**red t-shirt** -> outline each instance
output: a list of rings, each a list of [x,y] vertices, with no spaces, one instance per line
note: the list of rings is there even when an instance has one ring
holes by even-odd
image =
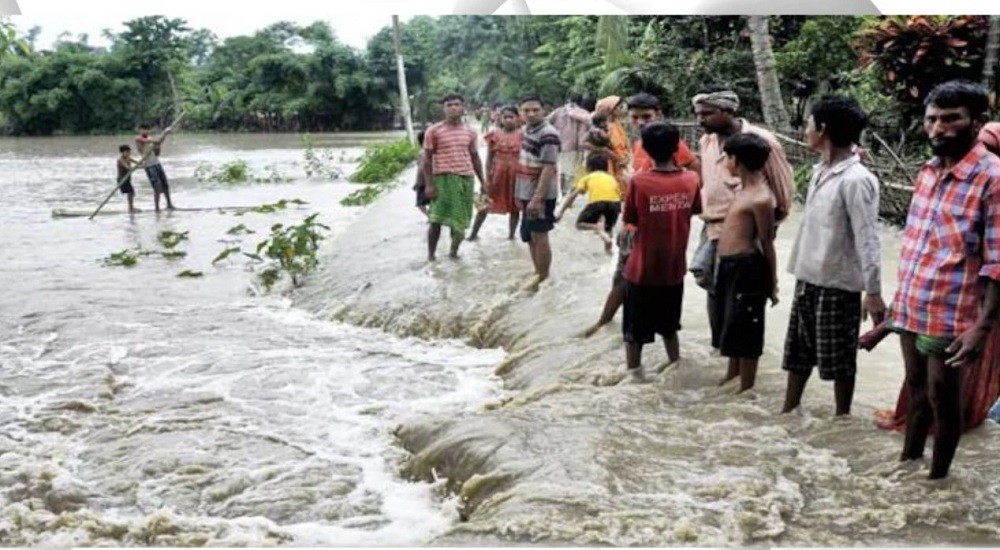
[[[654,167],[652,159],[642,147],[641,139],[638,139],[633,142],[632,150],[633,154],[632,167],[634,172],[650,170]],[[685,167],[693,163],[695,159],[694,155],[683,139],[678,142],[678,148],[673,157],[674,164],[680,167]]]
[[[686,251],[689,238],[691,216],[701,213],[700,185],[698,176],[690,169],[674,172],[645,171],[634,174],[628,187],[622,217],[624,222],[637,227],[632,249],[623,273],[625,279],[632,283],[647,286],[665,286],[682,284],[686,271]]]

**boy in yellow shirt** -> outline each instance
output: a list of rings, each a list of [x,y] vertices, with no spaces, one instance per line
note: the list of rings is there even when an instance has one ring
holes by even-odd
[[[576,229],[595,231],[604,243],[606,252],[610,255],[612,248],[612,239],[611,234],[621,212],[621,193],[617,180],[607,171],[608,159],[605,155],[591,155],[586,162],[587,174],[576,183],[572,192],[568,195],[555,218],[558,223],[566,210],[570,208],[578,195],[586,193],[588,203],[577,218]]]

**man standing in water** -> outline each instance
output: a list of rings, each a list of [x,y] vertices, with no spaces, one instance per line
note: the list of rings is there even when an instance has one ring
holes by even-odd
[[[536,96],[528,96],[519,101],[519,110],[526,123],[523,129],[520,158],[515,185],[515,197],[522,212],[520,234],[522,241],[528,244],[535,271],[534,279],[524,288],[529,291],[536,291],[540,284],[549,277],[552,257],[548,233],[554,228],[556,201],[558,196],[557,179],[557,164],[561,144],[558,131],[546,121],[542,99]]]
[[[428,260],[434,262],[442,225],[448,226],[451,232],[450,258],[457,259],[459,246],[464,238],[464,233],[472,219],[474,196],[473,176],[479,179],[482,193],[486,193],[486,185],[478,149],[478,138],[476,132],[464,123],[465,107],[463,96],[452,93],[444,96],[441,101],[444,110],[445,120],[431,126],[425,133],[423,148],[425,156],[425,195],[431,202],[428,217],[430,222],[428,232]]]
[[[173,130],[173,126],[169,126],[158,136],[154,138],[149,137],[150,125],[144,123],[137,126],[138,134],[135,139],[135,145],[140,157],[145,158],[143,166],[148,179],[154,192],[154,206],[156,211],[160,212],[160,194],[165,195],[167,210],[175,210],[170,197],[168,180],[159,158],[162,144]]]
[[[591,123],[591,114],[578,105],[582,100],[578,94],[572,94],[565,104],[553,110],[545,119],[554,126],[559,133],[561,145],[558,166],[562,194],[566,195],[570,192],[577,175],[584,161],[584,150],[582,146],[587,136]]]
[[[879,180],[863,165],[855,147],[867,122],[867,116],[855,100],[846,98],[829,98],[815,104],[807,123],[806,139],[810,148],[822,154],[822,161],[813,168],[804,214],[789,260],[788,269],[797,279],[786,339],[783,366],[789,372],[783,413],[797,408],[813,367],[817,367],[822,380],[833,380],[837,415],[849,415],[854,393],[859,329],[864,316],[870,315],[876,325],[882,322],[886,308],[881,297],[880,245],[878,232]],[[866,295],[862,303],[861,291]]]
[[[740,185],[740,180],[727,172],[722,163],[722,145],[729,136],[740,133],[753,133],[765,139],[769,144],[771,152],[762,171],[766,184],[774,196],[776,204],[775,220],[779,223],[788,216],[794,194],[794,182],[793,171],[785,156],[783,148],[773,133],[750,124],[747,120],[736,116],[740,101],[736,93],[724,87],[713,86],[701,90],[692,100],[697,120],[705,131],[699,143],[701,158],[701,175],[703,210],[701,217],[705,223],[698,248],[691,262],[690,271],[694,274],[697,284],[707,291],[708,311],[713,343],[718,341],[719,323],[716,313],[714,287],[714,273],[716,268],[718,239],[721,235],[722,223]]]
[[[925,100],[924,128],[935,156],[922,167],[916,178],[901,249],[899,268],[899,285],[891,307],[890,324],[900,334],[908,394],[906,433],[900,461],[921,460],[932,419],[937,421],[929,479],[946,478],[962,433],[961,367],[979,358],[987,334],[995,324],[1000,306],[1000,159],[990,153],[976,138],[987,119],[989,100],[985,88],[967,81],[951,81],[935,87]]]

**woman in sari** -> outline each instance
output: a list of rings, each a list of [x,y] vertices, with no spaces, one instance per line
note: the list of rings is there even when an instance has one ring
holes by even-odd
[[[979,426],[987,417],[992,407],[997,403],[1000,396],[1000,328],[994,328],[987,338],[981,359],[976,363],[968,365],[962,375],[962,392],[964,430],[969,430]],[[905,383],[900,390],[895,410],[880,410],[875,413],[877,426],[887,430],[905,431],[905,425],[908,396]],[[994,155],[1000,155],[1000,123],[992,122],[985,125],[979,135],[979,139]],[[861,348],[871,349],[887,332],[887,328],[873,330],[860,341]]]

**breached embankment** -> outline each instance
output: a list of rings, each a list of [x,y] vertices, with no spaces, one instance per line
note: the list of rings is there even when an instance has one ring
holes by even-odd
[[[626,545],[867,544],[1000,544],[1000,480],[991,474],[1000,466],[997,426],[986,426],[963,439],[952,480],[929,486],[918,472],[896,469],[900,438],[873,428],[870,410],[891,403],[898,388],[898,352],[891,343],[864,357],[854,418],[832,419],[830,386],[814,381],[801,414],[777,415],[785,383],[779,364],[793,281],[787,274],[780,278],[782,303],[768,311],[768,334],[756,390],[740,397],[714,386],[725,362],[711,355],[703,292],[688,279],[681,331],[682,361],[648,386],[622,384],[624,355],[617,321],[586,341],[575,336],[597,317],[610,283],[612,265],[595,236],[573,230],[571,212],[552,236],[554,251],[553,278],[534,295],[516,292],[532,272],[525,245],[505,240],[505,219],[490,217],[480,243],[464,243],[461,261],[425,262],[425,221],[412,205],[413,192],[403,186],[374,204],[323,256],[323,267],[296,296],[298,304],[334,319],[427,339],[458,338],[478,346],[503,346],[509,357],[495,369],[512,397],[460,417],[411,419],[396,430],[401,444],[414,455],[401,469],[415,479],[449,478],[448,488],[463,497],[462,522],[437,543],[488,541]],[[779,262],[784,262],[799,219],[794,217],[778,233]],[[891,232],[885,232],[886,282],[894,276],[891,260],[897,249]],[[661,345],[646,348],[644,364],[653,367],[666,359]],[[445,251],[449,240],[444,230],[440,250]]]

